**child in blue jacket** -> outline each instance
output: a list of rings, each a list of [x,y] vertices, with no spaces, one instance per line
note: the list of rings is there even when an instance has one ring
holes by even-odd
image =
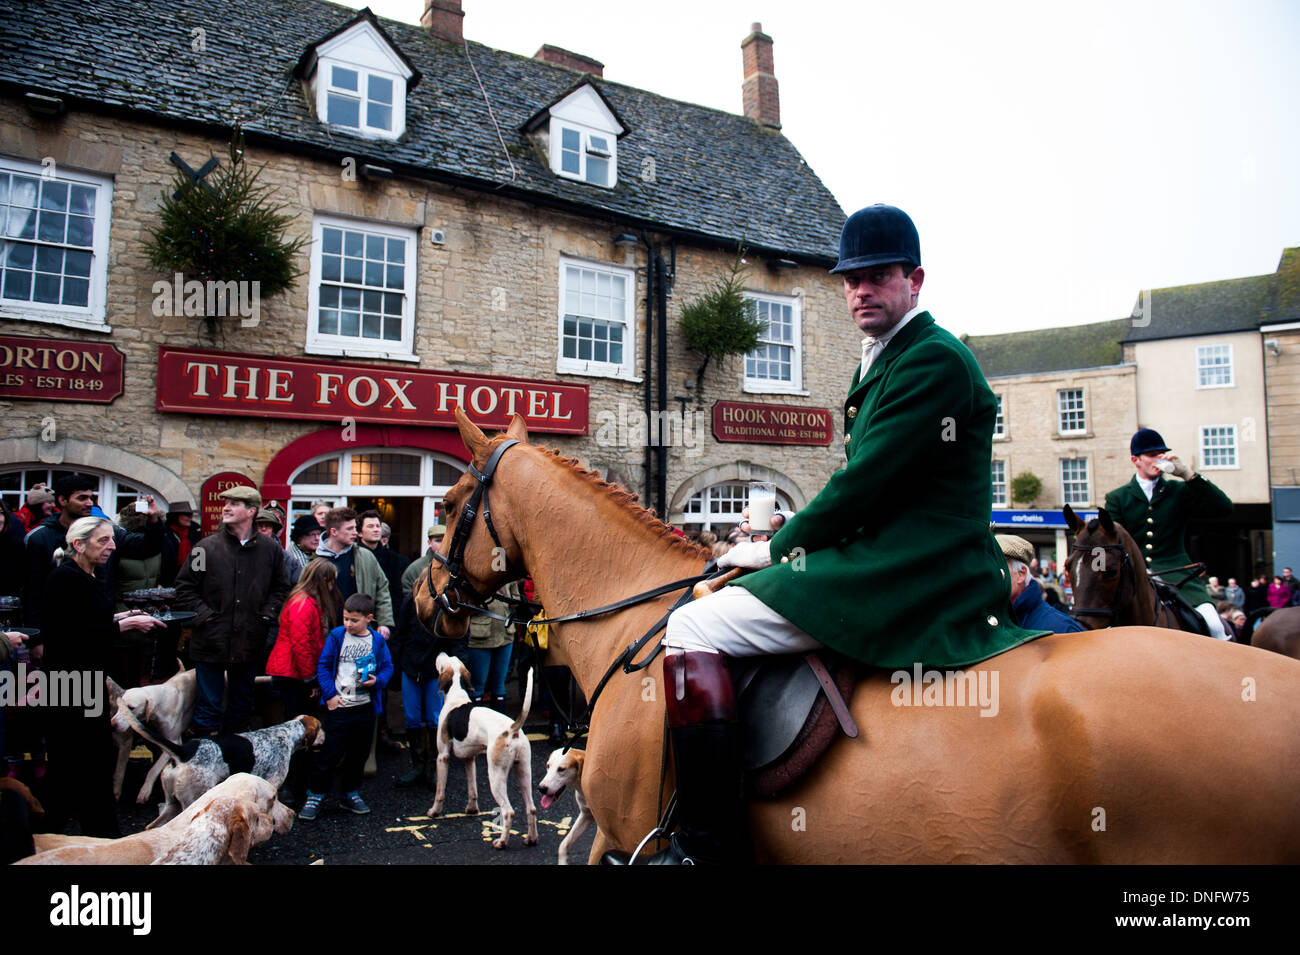
[[[360,797],[358,790],[376,726],[376,718],[382,713],[383,691],[393,672],[393,665],[384,638],[372,627],[374,599],[363,592],[347,597],[343,611],[344,625],[331,631],[327,637],[317,667],[317,678],[325,708],[325,742],[315,759],[305,803],[298,817],[305,820],[315,819],[332,786],[334,773],[341,760],[342,806],[355,814],[366,814],[371,810]]]

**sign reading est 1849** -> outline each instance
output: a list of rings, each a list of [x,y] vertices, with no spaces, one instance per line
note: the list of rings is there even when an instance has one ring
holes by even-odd
[[[588,388],[584,385],[329,361],[159,347],[156,407],[157,411],[333,421],[349,418],[359,422],[455,427],[455,407],[461,406],[479,427],[506,428],[515,412],[523,416],[530,431],[583,435],[588,431]]]
[[[113,345],[68,340],[5,335],[0,337],[0,398],[110,404],[123,392],[123,354]]]
[[[727,401],[718,401],[713,408],[713,434],[719,442],[736,442],[782,444],[830,445],[833,435],[833,421],[829,409]]]

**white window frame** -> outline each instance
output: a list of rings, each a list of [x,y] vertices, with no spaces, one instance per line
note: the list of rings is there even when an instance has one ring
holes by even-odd
[[[414,74],[397,52],[369,22],[362,21],[316,48],[317,61],[311,77],[317,120],[334,131],[369,139],[396,140],[406,132],[406,91],[408,82]],[[368,87],[371,74],[393,81],[392,129],[384,129],[368,125]],[[328,98],[330,91],[360,100],[358,127],[328,122]],[[332,66],[358,71],[358,90],[350,91],[333,87]]]
[[[416,277],[419,243],[417,230],[383,223],[317,213],[314,219],[309,282],[309,296],[305,353],[312,354],[353,357],[366,357],[418,362],[419,358],[414,352],[414,331],[416,311]],[[317,329],[322,279],[323,230],[328,227],[399,238],[406,240],[404,300],[402,319],[402,337],[400,342],[320,333]]]
[[[1198,426],[1199,470],[1205,471],[1212,470],[1241,470],[1241,462],[1236,424],[1213,424]],[[1211,429],[1222,429],[1226,431],[1226,435],[1231,437],[1231,445],[1218,445],[1214,450],[1220,450],[1230,446],[1233,464],[1209,464],[1206,444],[1207,434]]]
[[[1057,415],[1058,435],[1078,435],[1087,433],[1087,401],[1086,390],[1081,387],[1057,389],[1056,393],[1057,399]],[[1082,416],[1082,427],[1067,430],[1063,427],[1064,423],[1064,416],[1068,411],[1072,413],[1077,410]],[[1075,393],[1079,395],[1080,405],[1078,409],[1067,409],[1063,407],[1065,395]]]
[[[1085,456],[1080,458],[1060,458],[1058,471],[1060,482],[1062,505],[1069,504],[1073,506],[1091,506],[1091,472],[1089,458]],[[1083,463],[1084,488],[1085,494],[1079,499],[1070,499],[1067,494],[1066,465],[1078,463]]]
[[[54,324],[79,329],[109,333],[113,329],[106,323],[106,301],[109,252],[110,221],[114,181],[110,178],[67,168],[59,164],[46,166],[0,155],[0,171],[95,187],[96,195],[87,306],[77,306],[6,299],[0,298],[0,318]],[[0,240],[0,246],[7,255],[8,240]],[[0,228],[0,236],[7,229]]]
[[[996,408],[993,435],[993,439],[1003,438],[1007,437],[1005,407],[1004,395],[995,392]]]
[[[748,393],[808,395],[807,391],[803,390],[802,373],[802,302],[800,296],[785,295],[764,291],[744,291],[745,298],[756,303],[765,300],[770,303],[791,308],[792,328],[792,343],[762,340],[762,344],[770,344],[791,348],[791,379],[787,381],[749,377],[746,370],[749,353],[742,357],[743,392]]]
[[[12,512],[25,505],[32,486],[37,483],[44,483],[49,487],[53,487],[53,474],[73,473],[99,480],[99,486],[95,489],[96,503],[111,518],[115,520],[122,506],[145,495],[152,494],[155,498],[159,511],[165,514],[170,504],[157,490],[134,479],[92,467],[66,464],[54,467],[43,464],[5,465],[0,471],[2,475],[20,474],[20,487],[15,490],[8,490],[0,493]],[[33,476],[37,478],[29,483],[26,478]],[[15,494],[19,503],[14,504]]]
[[[1002,459],[993,459],[991,465],[992,507],[1007,507],[1009,502],[1009,487],[1006,475],[1006,461]],[[1000,469],[1000,481],[998,474]]]
[[[562,255],[559,260],[558,285],[556,373],[615,378],[637,382],[633,372],[635,366],[635,322],[636,274],[634,269]],[[566,317],[567,291],[567,272],[569,268],[584,269],[620,278],[624,281],[624,305],[622,321],[624,326],[623,347],[623,360],[618,363],[564,357],[564,325]],[[581,316],[599,321],[617,321],[614,319],[600,319],[595,316]]]
[[[611,132],[552,117],[549,132],[551,168],[556,174],[564,178],[584,182],[602,188],[612,189],[617,183],[617,136]],[[579,135],[579,170],[576,175],[563,169],[563,132],[567,129]],[[609,175],[607,183],[592,182],[588,177],[588,156],[594,156],[607,160]],[[592,143],[592,135],[605,139],[607,150],[601,150]]]
[[[1234,362],[1233,347],[1231,343],[1215,343],[1217,344],[1201,345],[1196,347],[1196,389],[1204,389],[1231,388],[1235,386]],[[1215,372],[1225,368],[1227,373],[1227,382],[1206,383],[1203,377],[1206,372]],[[1210,352],[1221,350],[1226,350],[1227,364],[1207,363],[1206,359],[1212,357]]]

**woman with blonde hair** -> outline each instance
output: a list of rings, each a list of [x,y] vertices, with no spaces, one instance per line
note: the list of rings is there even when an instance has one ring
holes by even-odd
[[[120,835],[112,789],[116,750],[112,740],[106,680],[115,639],[122,631],[146,631],[166,626],[154,617],[134,611],[114,614],[114,605],[94,571],[106,564],[115,549],[114,524],[105,518],[83,517],[73,522],[66,533],[66,548],[55,551],[56,568],[46,580],[41,611],[41,641],[44,647],[44,670],[80,674],[75,682],[85,689],[81,705],[64,704],[48,710],[47,739],[50,764],[47,817],[52,832],[61,832],[66,819],[75,814],[81,825],[81,835],[114,838]]]

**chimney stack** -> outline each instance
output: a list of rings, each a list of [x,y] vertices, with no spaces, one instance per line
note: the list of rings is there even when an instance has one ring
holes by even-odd
[[[535,53],[533,58],[556,65],[562,66],[598,77],[603,77],[603,63],[592,58],[551,45],[545,44]]]
[[[461,0],[425,0],[426,6],[419,23],[435,38],[457,43],[463,43],[463,11],[461,7]]]
[[[780,129],[780,115],[778,86],[773,67],[772,38],[762,32],[762,23],[754,22],[751,28],[751,32],[741,44],[744,70],[744,81],[742,87],[744,114],[762,125]]]

